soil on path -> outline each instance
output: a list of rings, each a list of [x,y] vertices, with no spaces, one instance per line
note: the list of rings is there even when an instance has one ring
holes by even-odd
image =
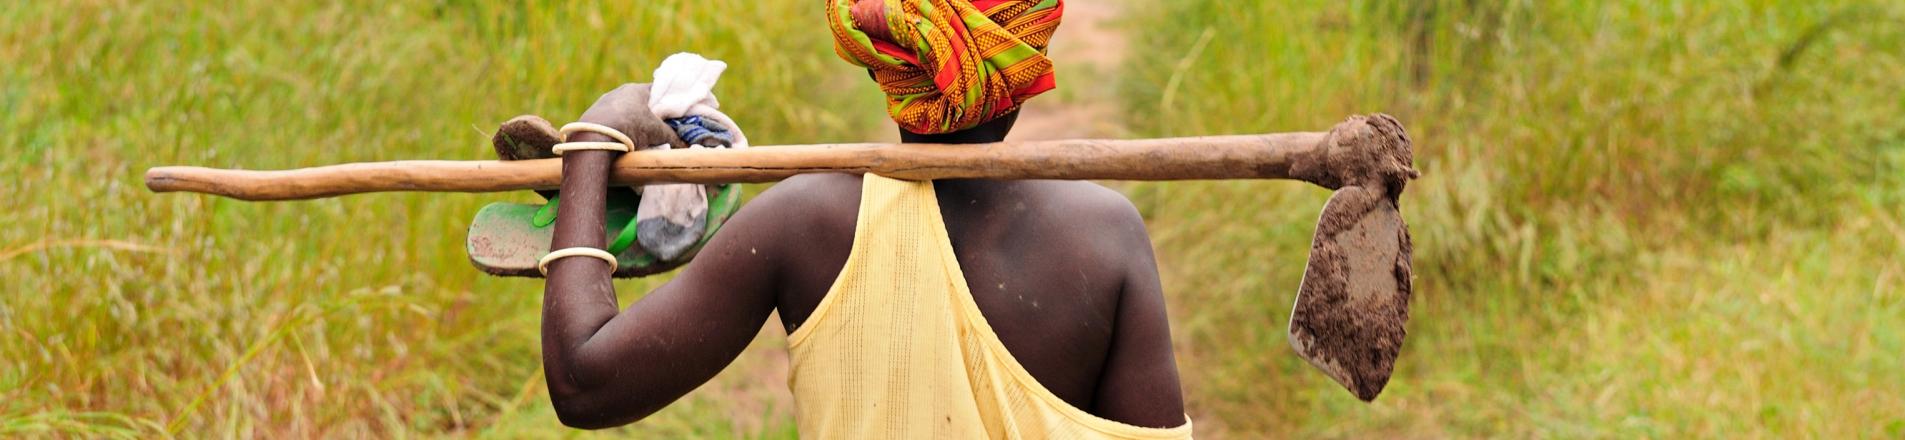
[[[1114,22],[1123,10],[1119,0],[1082,0],[1067,2],[1058,34],[1052,40],[1048,53],[1055,63],[1059,88],[1027,102],[1008,140],[1040,140],[1086,138],[1120,138],[1126,135],[1116,96],[1118,76],[1127,45],[1124,35],[1116,28]]]

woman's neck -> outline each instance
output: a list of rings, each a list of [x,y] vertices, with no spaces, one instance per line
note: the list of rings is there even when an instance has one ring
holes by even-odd
[[[940,134],[917,134],[901,129],[901,138],[904,143],[971,144],[976,143],[989,143],[1003,141],[1012,128],[1018,115],[1018,111],[1014,111],[1001,117],[975,127],[959,131]]]
[[[901,138],[903,143],[971,144],[1002,142],[1014,125],[1019,112],[1015,111],[996,119],[972,128],[955,132],[939,134],[917,134],[901,129]],[[975,194],[990,193],[1015,183],[1014,181],[1002,181],[975,179],[941,179],[936,186],[942,197],[952,196],[961,197],[976,197]]]

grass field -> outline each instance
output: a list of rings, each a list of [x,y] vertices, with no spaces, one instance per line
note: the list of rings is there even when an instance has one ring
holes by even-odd
[[[1149,136],[1323,129],[1351,113],[1392,112],[1410,128],[1423,174],[1402,201],[1416,236],[1417,294],[1409,340],[1388,391],[1372,405],[1359,403],[1289,352],[1283,333],[1317,209],[1328,193],[1288,183],[1226,182],[1121,185],[1148,217],[1166,279],[1192,414],[1203,437],[1542,436],[1565,437],[1905,437],[1905,138],[1905,7],[1875,2],[1282,2],[1126,0],[1130,50],[1119,88],[1128,129]],[[558,426],[541,387],[537,342],[538,281],[482,277],[464,261],[461,229],[481,204],[533,195],[374,195],[291,203],[246,203],[201,196],[147,194],[137,178],[144,167],[175,164],[259,168],[415,158],[485,158],[488,126],[520,113],[568,119],[618,82],[641,80],[664,55],[683,49],[737,62],[718,91],[761,145],[867,138],[883,117],[870,84],[832,54],[814,2],[697,1],[656,5],[583,2],[154,2],[62,1],[0,3],[0,147],[0,174],[12,187],[0,229],[0,437],[578,436]],[[658,437],[790,437],[791,420],[740,396],[779,386],[746,376],[764,360],[748,356],[712,384],[641,424],[606,433]],[[618,283],[630,301],[656,280]]]
[[[1411,187],[1402,204],[1416,236],[1417,293],[1410,338],[1388,391],[1372,406],[1357,403],[1290,353],[1282,333],[1315,214],[1326,193],[1292,185],[1240,182],[1138,185],[1131,194],[1148,215],[1167,275],[1192,406],[1223,432],[1244,436],[1730,437],[1743,434],[1837,438],[1905,436],[1905,245],[1905,88],[1905,14],[1899,7],[1856,2],[1339,2],[1327,7],[1213,0],[1139,3],[1130,25],[1144,59],[1132,64],[1125,87],[1131,121],[1145,136],[1313,129],[1355,112],[1389,111],[1409,125],[1424,178]]]
[[[389,194],[295,203],[245,203],[207,197],[148,194],[138,180],[145,167],[169,164],[270,168],[415,158],[488,158],[487,131],[511,116],[531,112],[566,121],[620,82],[642,80],[671,51],[688,50],[745,64],[723,78],[722,96],[761,144],[817,142],[870,131],[881,117],[872,90],[814,85],[859,85],[810,22],[767,19],[814,14],[805,4],[717,0],[666,8],[565,2],[201,2],[8,2],[0,8],[0,142],[10,153],[0,163],[11,195],[0,225],[0,332],[0,437],[37,432],[224,437],[245,432],[297,436],[408,433],[561,432],[541,388],[537,342],[539,281],[483,277],[465,261],[461,234],[471,215],[487,201],[534,199],[530,194],[474,195]],[[786,432],[791,426],[730,424],[759,415],[722,406],[720,395],[697,395],[630,431],[675,436]],[[646,292],[648,281],[620,283],[624,292]]]

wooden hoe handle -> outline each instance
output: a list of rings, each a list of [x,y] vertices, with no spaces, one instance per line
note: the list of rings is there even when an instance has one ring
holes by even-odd
[[[1334,188],[1342,184],[1328,182],[1327,145],[1333,133],[1380,118],[1357,116],[1328,132],[1316,132],[1129,140],[1065,140],[959,145],[919,144],[826,144],[759,147],[745,150],[707,149],[644,151],[626,154],[613,165],[612,181],[622,184],[657,182],[698,183],[752,183],[776,181],[805,173],[871,173],[907,180],[975,178],[984,179],[1147,180],[1250,179],[1299,179]],[[432,160],[356,163],[276,171],[262,171],[173,166],[150,168],[145,175],[146,186],[154,192],[197,192],[247,200],[297,200],[386,191],[479,192],[558,188],[561,180],[560,159],[512,161],[450,161]]]
[[[612,182],[626,184],[661,182],[714,184],[771,182],[806,173],[870,173],[907,180],[971,178],[1001,179],[1148,180],[1291,178],[1290,166],[1305,154],[1316,150],[1325,133],[1282,134],[1134,140],[1069,140],[958,145],[926,144],[837,144],[766,146],[744,150],[710,149],[655,150],[627,153],[613,165]],[[486,192],[558,188],[561,180],[560,158],[516,161],[475,160],[471,161],[424,160],[356,163],[277,171],[240,170],[173,166],[152,168],[145,174],[146,185],[155,192],[199,192],[247,200],[294,200],[386,191]]]

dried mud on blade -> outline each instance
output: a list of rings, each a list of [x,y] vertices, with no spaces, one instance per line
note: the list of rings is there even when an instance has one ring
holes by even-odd
[[[1296,352],[1364,401],[1372,401],[1387,384],[1403,342],[1411,293],[1410,236],[1393,200],[1372,189],[1346,186],[1331,197],[1320,216],[1308,263],[1291,318],[1289,339]]]

